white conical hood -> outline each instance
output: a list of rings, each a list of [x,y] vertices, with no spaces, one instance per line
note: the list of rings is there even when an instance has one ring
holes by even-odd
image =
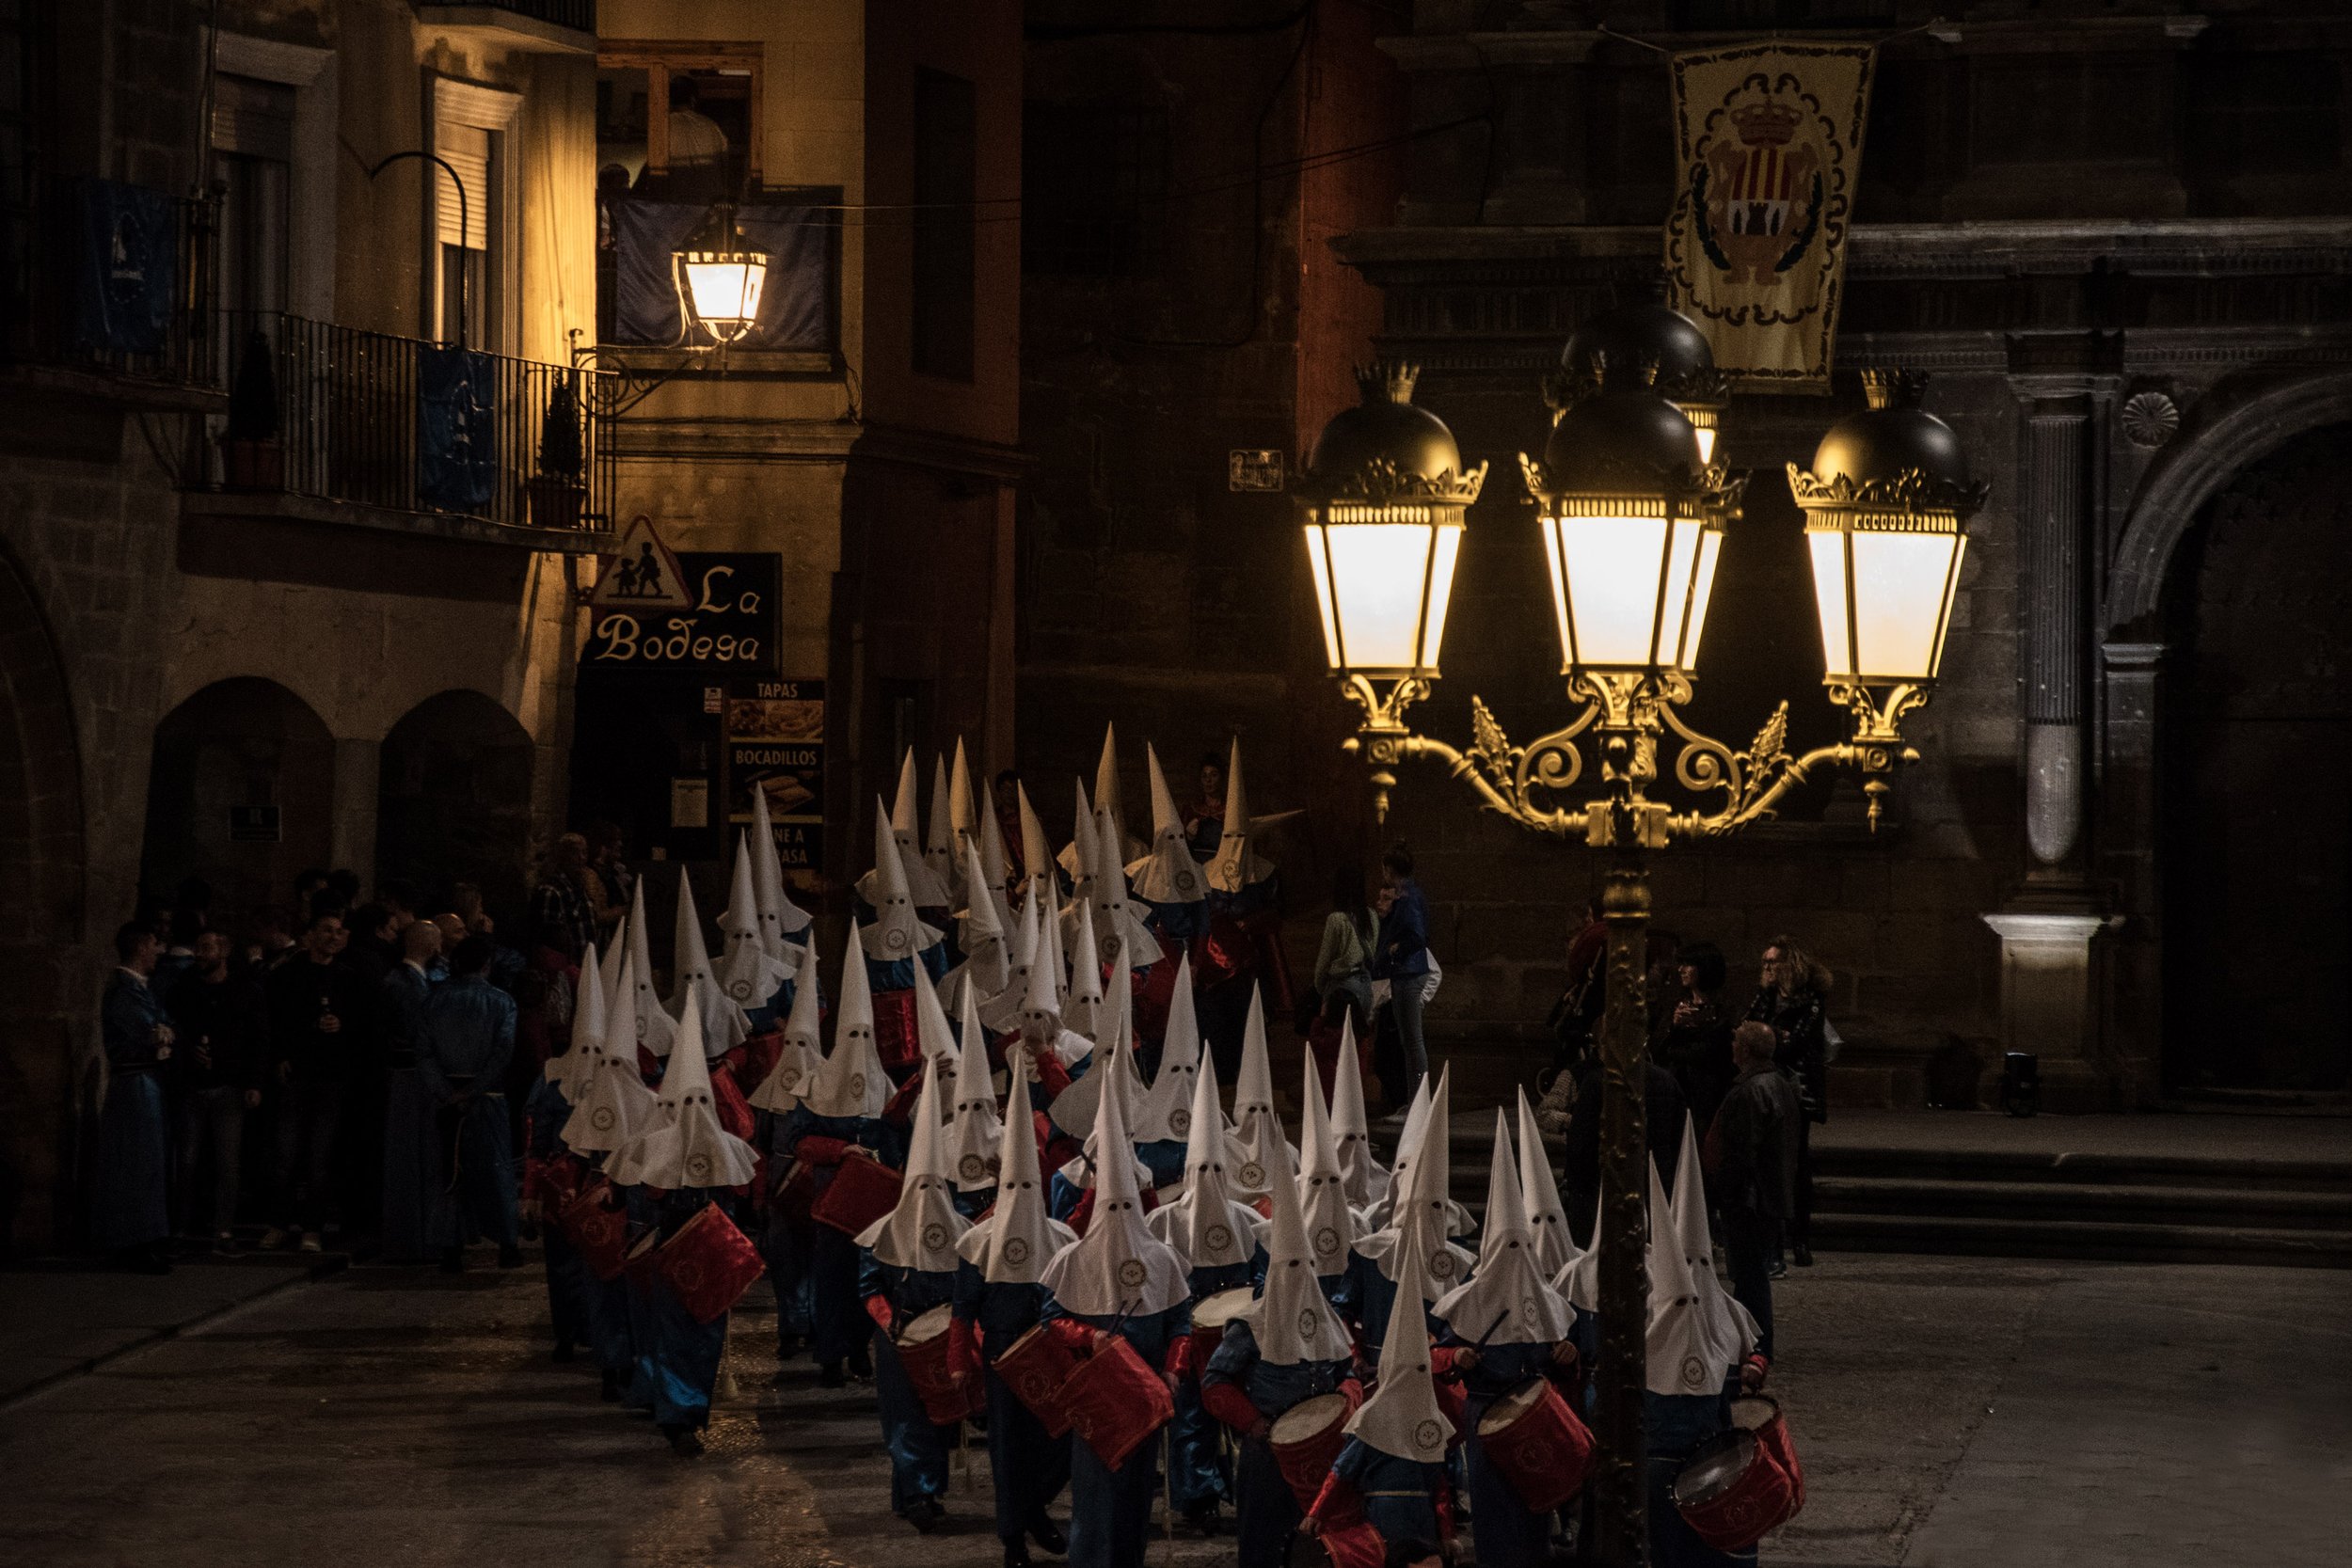
[[[766,1006],[798,970],[797,963],[771,954],[763,928],[755,889],[756,881],[748,834],[739,835],[727,910],[719,922],[726,940],[724,954],[719,964],[719,982],[726,997],[741,1009],[750,1010]],[[797,956],[806,951],[798,944],[789,944],[789,952]]]
[[[1090,905],[1082,901],[1075,904],[1076,918],[1069,947],[1070,985],[1061,1006],[1064,1025],[1099,1043],[1109,1037],[1101,1015],[1104,999],[1101,965]]]
[[[1061,1017],[1060,974],[1061,957],[1056,918],[1035,898],[1034,890],[1028,902],[1036,918],[1036,939],[1025,963],[1025,989],[1018,1021],[1025,1032],[1048,1030],[1038,1037],[1052,1038],[1051,1031],[1059,1029]]]
[[[812,917],[791,900],[783,876],[780,857],[776,848],[765,789],[754,788],[751,839],[754,857],[755,894],[764,941],[769,944],[771,955],[788,963],[793,959],[785,938],[797,936],[809,927]]]
[[[954,1208],[943,1118],[947,1114],[941,1101],[940,1075],[935,1063],[926,1065],[912,1118],[910,1148],[898,1201],[893,1211],[863,1230],[855,1240],[882,1264],[931,1273],[954,1274],[961,1259],[957,1245],[970,1225]]]
[[[576,989],[577,1004],[567,1049],[548,1058],[543,1069],[548,1082],[563,1093],[567,1101],[577,1101],[596,1069],[605,1027],[605,988],[599,970],[596,943],[592,941],[585,944]]]
[[[1132,1136],[1140,1144],[1178,1141],[1185,1137],[1164,1097],[1155,1098],[1144,1085],[1139,1061],[1139,1051],[1134,1018],[1132,973],[1123,967],[1114,968],[1105,1005],[1114,1036],[1120,1043],[1120,1070],[1132,1083],[1129,1123]]]
[[[1447,1240],[1451,1228],[1450,1171],[1450,1066],[1442,1070],[1408,1160],[1401,1148],[1388,1227],[1359,1239],[1357,1250],[1376,1261],[1384,1276],[1403,1289],[1406,1279],[1417,1276],[1423,1300],[1434,1303],[1464,1280],[1473,1256]]]
[[[1144,857],[1129,868],[1135,894],[1155,904],[1190,904],[1204,898],[1207,885],[1184,833],[1183,818],[1153,751],[1147,743],[1146,753],[1153,823],[1152,841]]]
[[[622,960],[629,951],[630,920],[626,911],[612,935],[601,968],[603,1016],[608,1020],[627,1006],[628,1002],[621,985]]]
[[[1417,1155],[1430,1111],[1431,1081],[1425,1073],[1417,1081],[1402,1123],[1393,1167],[1383,1191],[1367,1212],[1368,1222],[1376,1228],[1389,1226],[1395,1204],[1408,1189],[1411,1164]]]
[[[720,1055],[742,1041],[747,1032],[742,1011],[725,993],[710,962],[689,876],[681,865],[674,936],[675,978],[669,1007],[674,1015],[682,1018],[685,1003],[690,994],[696,1000],[703,1023],[706,1053],[710,1056]]]
[[[1073,897],[1082,902],[1090,900],[1097,848],[1092,826],[1093,813],[1083,779],[1075,782],[1075,804],[1073,836],[1057,858],[1057,863],[1073,879]]]
[[[1098,811],[1095,820],[1098,846],[1092,886],[1098,939],[1104,962],[1121,968],[1146,967],[1162,957],[1161,946],[1142,922],[1128,889],[1123,863],[1118,853],[1116,819]]]
[[[570,1094],[575,1107],[560,1133],[566,1145],[579,1154],[612,1153],[657,1124],[657,1098],[645,1085],[638,1068],[634,1019],[628,1010],[612,1009],[605,1015],[603,1035],[584,1090]],[[631,962],[625,957],[614,968],[615,977],[625,989],[634,984]]]
[[[950,832],[955,840],[977,847],[980,825],[963,736],[959,735],[950,769],[947,796]]]
[[[1048,1217],[1032,1123],[1025,1115],[1006,1117],[1001,1127],[997,1153],[997,1194],[991,1216],[964,1235],[959,1249],[965,1259],[977,1266],[987,1283],[1034,1283],[1041,1279],[1050,1259],[1077,1240],[1071,1228]],[[1008,1103],[1025,1107],[1030,1079],[1026,1056],[1013,1052]]]
[[[628,922],[628,999],[626,1005],[632,1014],[637,1044],[656,1058],[667,1058],[676,1033],[676,1020],[664,1008],[654,983],[644,902],[644,878],[640,878],[635,887]]]
[[[670,1190],[684,1188],[719,1189],[748,1184],[756,1173],[756,1150],[726,1130],[718,1121],[703,1043],[698,993],[689,992],[660,1095],[660,1114],[653,1130],[634,1140],[617,1156],[621,1181]]]
[[[960,1056],[955,1080],[954,1111],[948,1140],[948,1151],[956,1187],[964,1192],[982,1190],[997,1182],[996,1155],[1003,1118],[995,1098],[989,1062],[988,1037],[977,1015],[977,1004],[973,989],[967,985],[961,995]],[[1026,1125],[1028,1118],[1023,1114],[1017,1117]]]
[[[993,996],[1005,989],[1010,974],[1003,912],[979,863],[977,848],[965,839],[960,851],[964,872],[961,879],[965,890],[966,906],[962,912],[960,943],[971,981],[980,990]]]
[[[799,1106],[824,1063],[819,1027],[820,1002],[815,942],[812,930],[803,966],[782,1033],[782,1046],[774,1068],[749,1099],[753,1107],[783,1115]]]
[[[1120,1096],[1121,1119],[1135,1142],[1157,1142],[1175,1135],[1162,1125],[1146,1126],[1142,1112],[1147,1094],[1135,1060],[1132,1031],[1120,1026],[1120,1010],[1128,1000],[1115,971],[1112,998],[1106,999],[1101,1015],[1104,1037],[1092,1054],[1092,1067],[1054,1100],[1048,1112],[1055,1124],[1075,1137],[1086,1138],[1096,1129],[1100,1098],[1106,1088],[1115,1087]]]
[[[1040,942],[1039,916],[1033,885],[1013,915],[1007,944],[1008,966],[1004,985],[982,1001],[981,1017],[991,1031],[1001,1033],[1020,1027],[1024,1011],[1031,1003]]]
[[[834,1023],[834,1044],[803,1098],[813,1113],[829,1117],[870,1118],[881,1115],[893,1092],[876,1049],[874,1013],[857,923],[852,916],[842,970],[841,1001]]]
[[[1697,1302],[1703,1329],[1714,1358],[1728,1364],[1741,1360],[1758,1340],[1758,1327],[1747,1308],[1725,1291],[1717,1276],[1693,1122],[1686,1111],[1677,1176],[1672,1196],[1673,1227]]]
[[[888,818],[878,797],[876,802],[875,869],[859,889],[876,913],[874,923],[866,928],[862,938],[864,954],[882,962],[916,958],[941,940],[942,934],[917,917],[917,896],[911,887],[911,871],[898,847]]]
[[[1440,1298],[1432,1310],[1468,1342],[1506,1344],[1553,1344],[1567,1338],[1571,1319],[1566,1303],[1548,1281],[1535,1258],[1533,1233],[1520,1195],[1517,1160],[1505,1114],[1498,1107],[1485,1226],[1476,1271],[1470,1282]]]
[[[1402,1299],[1391,1316],[1380,1354],[1377,1389],[1348,1421],[1345,1432],[1370,1448],[1392,1457],[1426,1464],[1441,1463],[1454,1431],[1438,1405],[1432,1376],[1429,1338],[1422,1315]],[[1426,1273],[1418,1239],[1407,1239],[1399,1260],[1401,1271],[1411,1276]]]
[[[1521,1195],[1527,1210],[1538,1268],[1549,1279],[1566,1266],[1576,1250],[1565,1217],[1558,1188],[1541,1133],[1523,1086],[1518,1090],[1517,1117]]]
[[[1269,1191],[1273,1181],[1296,1176],[1297,1158],[1280,1124],[1275,1104],[1261,993],[1253,986],[1234,1097],[1233,1122],[1237,1131],[1240,1162],[1234,1176],[1236,1190],[1252,1196]]]
[[[1227,778],[1223,830],[1217,853],[1205,869],[1210,887],[1227,893],[1238,893],[1269,878],[1276,868],[1256,853],[1252,842],[1252,831],[1242,770],[1241,752],[1238,737],[1232,742]]]
[[[1118,766],[1115,725],[1106,721],[1104,736],[1099,758],[1094,783],[1094,808],[1097,814],[1107,814],[1120,828],[1123,841],[1123,811]],[[1123,853],[1119,857],[1121,864],[1126,857]]]
[[[1345,1272],[1359,1230],[1359,1219],[1345,1197],[1345,1175],[1335,1146],[1312,1053],[1306,1054],[1302,1093],[1305,1107],[1301,1137],[1301,1169],[1295,1192],[1317,1275],[1333,1275]],[[1272,1183],[1278,1196],[1286,1183],[1278,1182]]]
[[[1009,865],[996,812],[992,808],[978,814],[977,842],[980,863],[990,886],[998,895],[1001,908],[1009,876]]]
[[[911,748],[903,756],[895,807],[883,812],[878,796],[878,827],[874,854],[874,868],[856,880],[855,891],[878,913],[882,911],[887,895],[885,861],[881,846],[885,837],[892,845],[912,907],[917,910],[951,907],[953,901],[946,888],[924,863],[919,835],[919,811],[914,758]]]
[[[932,798],[922,857],[923,864],[940,885],[948,891],[951,900],[957,896],[957,883],[961,876],[960,862],[952,821],[951,787],[945,755],[935,755]]]
[[[1096,1133],[1104,1155],[1097,1160],[1094,1209],[1085,1237],[1051,1260],[1042,1278],[1050,1292],[1067,1312],[1082,1316],[1154,1315],[1190,1297],[1184,1263],[1168,1244],[1153,1236],[1143,1221],[1132,1149],[1116,1094],[1103,1098]]]
[[[1649,1286],[1645,1386],[1659,1395],[1718,1396],[1729,1371],[1743,1352],[1722,1346],[1709,1332],[1705,1309],[1679,1240],[1676,1237],[1671,1211],[1654,1160],[1650,1163],[1648,1196],[1649,1226],[1645,1258]]]
[[[1199,1076],[1186,1149],[1184,1191],[1179,1199],[1148,1216],[1152,1232],[1174,1247],[1191,1270],[1246,1263],[1255,1251],[1256,1213],[1233,1198],[1228,1180],[1232,1154],[1217,1109],[1213,1073]]]
[[[1136,1117],[1137,1129],[1152,1132],[1145,1141],[1188,1138],[1193,1100],[1200,1052],[1192,1001],[1188,956],[1180,957],[1157,1069]]]
[[[1598,1269],[1602,1208],[1599,1196],[1596,1194],[1591,1231],[1592,1243],[1588,1248],[1576,1249],[1570,1237],[1572,1257],[1554,1275],[1552,1282],[1570,1306],[1588,1313],[1598,1313]]]
[[[961,1058],[958,1041],[950,1026],[936,989],[925,969],[916,965],[913,989],[918,1060],[926,1064],[938,1064],[938,1069],[952,1078],[959,1069]],[[943,1113],[952,1101],[952,1083],[949,1084],[950,1098],[943,1101]]]
[[[1353,1011],[1343,1011],[1342,1034],[1335,1070],[1331,1112],[1331,1127],[1348,1201],[1360,1209],[1368,1206],[1387,1192],[1390,1178],[1372,1147],[1362,1088],[1359,1053],[1353,1031]]]
[[[1330,1306],[1318,1280],[1318,1266],[1297,1191],[1286,1183],[1277,1183],[1271,1195],[1271,1212],[1264,1235],[1268,1256],[1265,1278],[1258,1298],[1245,1313],[1263,1361],[1276,1365],[1350,1360],[1354,1352],[1350,1335]]]
[[[1055,863],[1043,828],[1026,794],[1025,784],[1016,783],[1016,790],[1025,879],[1033,884],[1041,879],[1050,880],[1054,873]]]

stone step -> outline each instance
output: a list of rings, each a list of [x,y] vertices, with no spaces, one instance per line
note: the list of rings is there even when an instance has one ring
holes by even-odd
[[[1981,1149],[1924,1149],[1902,1148],[1837,1147],[1816,1144],[1816,1175],[1887,1180],[2032,1183],[2054,1186],[2156,1186],[2171,1189],[2202,1188],[2233,1192],[2289,1191],[2352,1196],[2352,1159],[2251,1158],[2191,1152],[2164,1153],[2042,1152]]]
[[[1846,1212],[1816,1211],[1813,1242],[1816,1251],[1924,1253],[2125,1261],[2341,1268],[2352,1268],[2352,1230],[2236,1226]]]
[[[2352,1192],[2168,1184],[2134,1181],[2110,1183],[1865,1177],[1821,1174],[1815,1182],[1816,1213],[2073,1222],[2352,1231]]]

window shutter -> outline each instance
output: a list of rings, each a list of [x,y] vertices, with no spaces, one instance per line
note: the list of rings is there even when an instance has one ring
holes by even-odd
[[[454,169],[464,188],[462,204],[446,170],[434,165],[436,186],[435,216],[440,244],[486,251],[492,201],[491,178],[491,133],[482,128],[444,120],[437,125],[435,150]],[[464,231],[461,237],[461,213]]]

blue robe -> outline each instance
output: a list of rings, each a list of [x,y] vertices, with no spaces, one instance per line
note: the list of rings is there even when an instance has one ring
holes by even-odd
[[[980,1333],[987,1402],[987,1434],[993,1483],[997,1534],[1007,1544],[1020,1541],[1028,1523],[1043,1512],[1070,1482],[1073,1437],[1068,1432],[1055,1438],[994,1370],[996,1361],[1012,1343],[1041,1319],[1047,1296],[1040,1284],[985,1282],[978,1270],[966,1261],[957,1272],[953,1309],[960,1320],[976,1325]]]
[[[1222,1450],[1221,1424],[1201,1405],[1200,1376],[1196,1374],[1180,1382],[1172,1396],[1175,1412],[1169,1430],[1170,1481],[1175,1504],[1180,1511],[1204,1502],[1229,1501],[1233,1495],[1231,1468]],[[1261,1247],[1244,1263],[1193,1269],[1189,1276],[1194,1305],[1222,1291],[1261,1285],[1266,1265],[1266,1255]]]
[[[1158,1443],[1147,1440],[1116,1470],[1109,1469],[1085,1442],[1077,1441],[1072,1448],[1073,1509],[1068,1559],[1072,1568],[1136,1568],[1144,1561],[1153,1497],[1158,1487]],[[1064,1313],[1057,1302],[1049,1302],[1047,1316],[1073,1316],[1091,1326],[1106,1330],[1120,1321],[1120,1332],[1151,1368],[1163,1368],[1172,1340],[1190,1330],[1190,1303],[1188,1299],[1156,1314],[1118,1319]]]
[[[559,1347],[571,1347],[590,1338],[586,1319],[586,1266],[564,1234],[555,1215],[548,1212],[540,1221],[552,1338]],[[543,1075],[533,1083],[523,1108],[529,1142],[526,1153],[531,1158],[545,1162],[573,1159],[559,1134],[573,1108],[562,1090]]]
[[[871,1326],[861,1307],[858,1287],[858,1250],[853,1240],[831,1226],[812,1226],[806,1275],[810,1305],[811,1354],[820,1366],[834,1365],[863,1352]],[[802,1137],[823,1136],[861,1145],[896,1168],[904,1166],[906,1133],[878,1117],[826,1117],[803,1105],[785,1115],[775,1132],[776,1152],[793,1158]],[[816,1172],[814,1196],[821,1196],[834,1178],[831,1167]]]
[[[415,1060],[431,981],[405,961],[395,968],[384,980],[388,1052],[380,1255],[389,1263],[420,1263],[430,1259],[429,1238],[436,1197],[445,1181],[437,1136],[436,1102]]]
[[[516,1010],[515,1000],[478,974],[455,978],[428,998],[418,1050],[418,1068],[437,1105],[450,1106],[454,1096],[454,1168],[443,1200],[436,1204],[432,1231],[433,1242],[445,1249],[482,1236],[509,1250],[519,1243],[510,1119],[501,1085],[514,1048]],[[451,1117],[444,1116],[439,1124],[446,1134]]]
[[[1337,1391],[1351,1372],[1350,1360],[1312,1361],[1278,1365],[1263,1361],[1250,1326],[1245,1322],[1230,1323],[1201,1378],[1203,1389],[1222,1384],[1235,1384],[1269,1424],[1305,1400]],[[1274,1455],[1267,1434],[1243,1434],[1235,1472],[1237,1550],[1240,1568],[1284,1568],[1291,1540],[1301,1521],[1302,1511]]]
[[[728,1314],[723,1313],[707,1324],[696,1321],[656,1271],[628,1285],[641,1385],[635,1393],[650,1404],[656,1420],[665,1431],[706,1426],[724,1349]],[[717,1198],[701,1189],[679,1189],[657,1198],[645,1188],[631,1188],[631,1217],[644,1216],[667,1240],[695,1212]]]
[[[1468,1489],[1476,1555],[1484,1568],[1544,1568],[1549,1558],[1552,1515],[1535,1513],[1524,1505],[1506,1479],[1491,1465],[1476,1433],[1479,1422],[1496,1401],[1547,1373],[1552,1364],[1552,1345],[1541,1343],[1492,1343],[1479,1353],[1477,1367],[1462,1376],[1467,1401],[1464,1426]]]
[[[776,1305],[777,1358],[786,1359],[811,1334],[810,1262],[815,1243],[814,1224],[805,1214],[788,1214],[782,1204],[770,1204],[755,1242],[766,1266]],[[787,1172],[787,1159],[780,1144],[785,1117],[764,1112],[758,1116],[760,1144],[771,1155],[771,1181],[780,1186]]]
[[[124,1251],[153,1246],[168,1240],[167,1184],[170,1157],[170,1140],[155,1030],[170,1025],[169,1016],[159,996],[142,977],[119,969],[109,980],[102,1002],[101,1023],[110,1076],[100,1121],[91,1216],[92,1240],[103,1250]]]
[[[1435,1543],[1444,1540],[1436,1503],[1441,1489],[1448,1484],[1446,1466],[1440,1463],[1426,1464],[1391,1456],[1353,1437],[1346,1439],[1332,1470],[1356,1490],[1360,1499],[1364,1518],[1388,1544],[1412,1539]]]
[[[959,1423],[939,1424],[931,1421],[900,1360],[892,1334],[871,1324],[872,1354],[881,1421],[892,1468],[891,1501],[894,1513],[903,1516],[920,1501],[944,1499],[948,1481],[948,1457],[958,1436]],[[956,1287],[957,1274],[914,1270],[881,1263],[868,1248],[858,1250],[860,1300],[880,1294],[891,1304],[893,1328],[902,1328],[922,1313],[951,1302]]]

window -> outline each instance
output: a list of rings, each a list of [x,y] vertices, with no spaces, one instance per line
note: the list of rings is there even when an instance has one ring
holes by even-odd
[[[972,81],[930,70],[917,70],[914,89],[912,361],[914,371],[953,380],[971,381],[975,370],[977,109]]]
[[[1169,159],[1168,119],[1165,107],[1031,103],[1025,106],[1022,241],[1024,272],[1033,276],[1117,277],[1150,273],[1157,261]]]
[[[759,43],[692,40],[607,40],[597,53],[597,162],[599,194],[631,193],[648,199],[708,202],[743,199],[762,183],[763,46]]]
[[[294,127],[295,90],[292,86],[224,73],[216,79],[213,134],[213,178],[219,196],[219,300],[230,312],[277,312],[288,309],[290,276],[290,203],[294,141]]]
[[[425,319],[428,332],[437,340],[497,351],[506,350],[516,315],[515,249],[517,182],[513,177],[513,146],[522,100],[516,94],[437,77],[432,151],[439,161],[432,166]]]

